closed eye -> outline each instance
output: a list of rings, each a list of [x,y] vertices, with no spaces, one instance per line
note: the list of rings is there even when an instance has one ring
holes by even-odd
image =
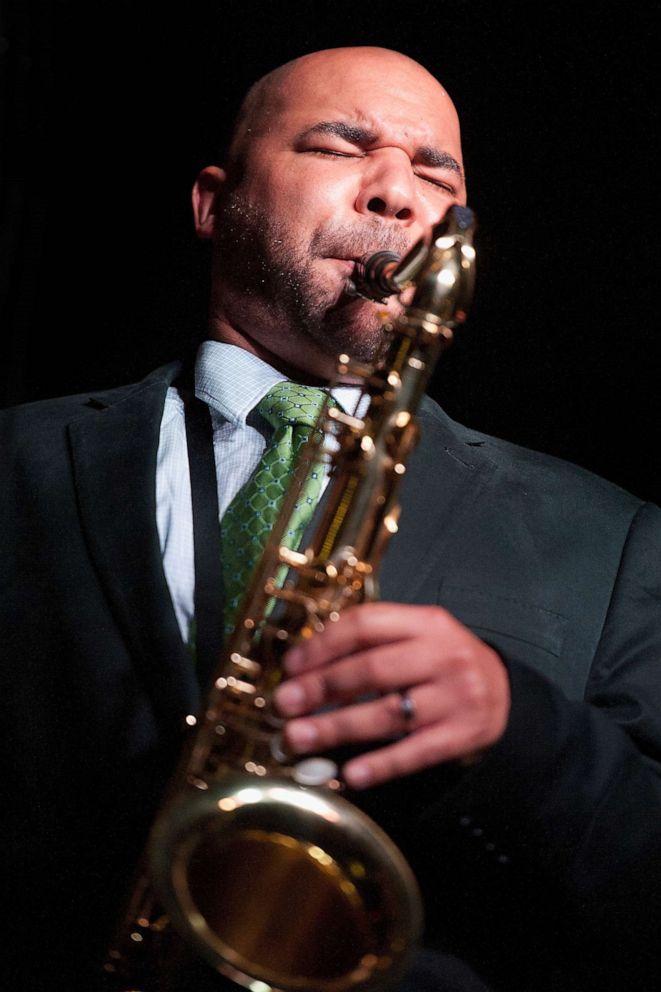
[[[316,154],[327,156],[346,158],[362,157],[361,153],[355,152],[339,151],[334,149],[324,148],[318,147],[320,148],[314,148],[306,149],[306,151]]]
[[[353,152],[325,147],[311,147],[304,150],[305,152],[326,157],[346,158],[348,159],[365,157],[365,153],[359,150]],[[453,196],[456,196],[456,188],[450,183],[445,180],[439,179],[429,176],[423,174],[415,173],[417,178]]]
[[[417,174],[417,177],[425,182],[430,184],[452,195],[456,195],[456,189],[451,184],[446,181],[438,179],[425,175]]]

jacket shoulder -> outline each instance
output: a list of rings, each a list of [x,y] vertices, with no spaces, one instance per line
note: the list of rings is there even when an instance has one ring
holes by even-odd
[[[550,454],[535,450],[467,427],[451,419],[440,406],[426,396],[420,410],[424,427],[447,438],[476,461],[486,460],[494,464],[504,485],[513,491],[546,502],[551,502],[563,511],[563,516],[575,510],[582,517],[588,508],[593,515],[602,510],[608,514],[621,514],[631,519],[645,502],[616,484],[577,464]]]
[[[50,398],[18,405],[0,411],[0,425],[5,443],[14,440],[20,444],[26,441],[33,441],[40,435],[58,433],[71,423],[101,409],[115,406],[137,396],[145,390],[158,389],[166,390],[181,371],[180,363],[172,362],[153,371],[140,381],[124,385],[59,397]]]

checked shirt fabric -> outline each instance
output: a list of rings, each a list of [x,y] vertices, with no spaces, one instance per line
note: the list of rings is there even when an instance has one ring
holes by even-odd
[[[280,382],[270,389],[255,409],[274,427],[273,436],[251,478],[235,497],[222,518],[221,524],[225,594],[225,636],[231,634],[239,605],[280,510],[299,451],[310,435],[328,395],[321,389],[289,382]],[[297,549],[305,529],[311,519],[320,496],[323,477],[323,467],[313,465],[290,518],[285,538],[289,548]]]

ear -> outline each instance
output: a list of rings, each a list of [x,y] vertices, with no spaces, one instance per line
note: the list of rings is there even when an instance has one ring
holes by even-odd
[[[216,166],[209,166],[201,171],[193,187],[192,194],[192,203],[196,233],[200,238],[208,239],[213,237],[216,227],[216,221],[215,206],[217,197],[226,180],[226,171]]]

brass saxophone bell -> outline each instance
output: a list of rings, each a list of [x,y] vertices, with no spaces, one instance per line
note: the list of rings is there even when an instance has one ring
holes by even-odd
[[[158,899],[169,908],[170,921],[187,943],[215,969],[253,992],[341,992],[381,988],[406,967],[409,951],[419,936],[421,925],[420,899],[414,876],[399,851],[382,830],[351,803],[328,790],[302,788],[277,777],[265,777],[247,782],[245,776],[228,774],[210,788],[179,798],[158,824],[151,843],[151,873]]]

